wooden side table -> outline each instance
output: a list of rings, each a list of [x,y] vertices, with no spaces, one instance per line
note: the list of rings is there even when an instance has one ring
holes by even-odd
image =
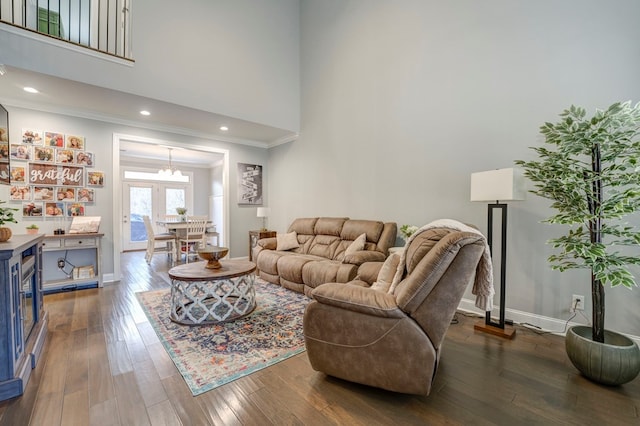
[[[253,248],[257,245],[258,240],[266,238],[276,237],[276,231],[262,230],[254,230],[249,232],[249,260],[253,262],[252,256],[252,252]]]

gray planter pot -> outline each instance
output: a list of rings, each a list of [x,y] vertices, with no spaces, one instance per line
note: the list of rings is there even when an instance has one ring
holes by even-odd
[[[588,326],[576,326],[569,329],[566,336],[565,343],[566,351],[573,365],[585,376],[595,382],[608,385],[621,385],[634,379],[640,372],[640,349],[635,342],[623,335],[605,329],[605,343],[592,342],[592,329]]]

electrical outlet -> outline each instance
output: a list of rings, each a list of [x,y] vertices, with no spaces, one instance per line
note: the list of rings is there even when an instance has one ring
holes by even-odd
[[[571,307],[570,309],[572,312],[576,310],[584,310],[584,301],[585,299],[583,295],[575,295],[575,293],[572,297]]]

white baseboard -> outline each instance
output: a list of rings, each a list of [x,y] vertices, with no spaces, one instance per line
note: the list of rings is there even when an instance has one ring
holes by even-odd
[[[103,274],[103,283],[111,283],[116,281],[113,273],[109,273],[107,274]]]
[[[538,315],[527,312],[510,309],[506,308],[505,313],[506,319],[513,320],[514,324],[529,324],[538,327],[543,331],[562,336],[566,335],[566,330],[572,326],[581,325],[586,325],[586,319],[584,323],[568,322],[564,320]],[[475,307],[475,301],[468,299],[462,299],[458,307],[460,311],[476,314],[484,318],[485,313],[479,309]],[[640,345],[640,336],[637,336],[621,333],[633,340]],[[496,313],[498,309],[497,305],[493,312]]]

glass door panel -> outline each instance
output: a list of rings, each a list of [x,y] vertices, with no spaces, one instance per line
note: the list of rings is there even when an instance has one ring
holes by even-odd
[[[146,248],[147,235],[143,220],[144,215],[149,216],[154,222],[156,208],[154,208],[155,201],[153,195],[157,190],[154,184],[137,184],[127,183],[127,191],[123,191],[125,198],[123,205],[124,209],[123,226],[123,250],[134,250]]]
[[[169,215],[173,215],[177,214],[176,208],[183,207],[187,206],[186,199],[186,189],[184,188],[165,187],[165,214]]]
[[[149,215],[152,225],[157,232],[156,221],[164,219],[166,215],[176,215],[176,207],[191,207],[187,199],[188,185],[183,185],[143,182],[124,182],[123,187],[123,237],[122,246],[124,251],[139,250],[146,248],[147,235],[143,220],[143,215]]]

